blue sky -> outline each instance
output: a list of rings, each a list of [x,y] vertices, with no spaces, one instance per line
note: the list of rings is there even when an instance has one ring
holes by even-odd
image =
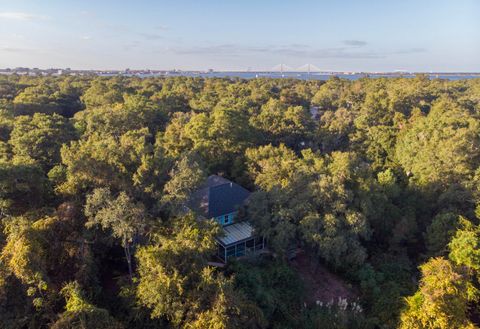
[[[59,0],[0,0],[0,67],[64,67],[92,69],[174,69],[258,70],[269,69],[282,62],[294,68],[310,62],[322,70],[349,71],[480,71],[480,1],[476,0],[311,0],[184,0],[168,1],[138,0],[134,1],[92,0],[75,1]]]

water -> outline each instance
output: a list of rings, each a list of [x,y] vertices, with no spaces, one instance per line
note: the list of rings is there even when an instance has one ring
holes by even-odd
[[[144,74],[124,74],[128,76],[151,77],[159,76],[170,77],[179,76],[196,77],[239,78],[247,79],[260,78],[290,78],[304,80],[327,80],[335,76],[341,78],[352,80],[355,80],[366,77],[375,78],[385,77],[390,78],[397,78],[401,77],[408,78],[414,78],[416,74],[396,74],[392,73],[388,74],[376,74],[356,73],[352,74],[338,73],[333,74],[319,73],[287,72],[282,73],[278,72],[192,72],[187,71],[183,72],[156,73]],[[432,74],[425,74],[432,79],[439,79],[456,80],[480,78],[480,73],[449,74],[436,73]]]

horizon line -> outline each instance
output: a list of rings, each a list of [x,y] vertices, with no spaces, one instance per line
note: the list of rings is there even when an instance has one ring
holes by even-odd
[[[282,70],[260,69],[255,70],[251,69],[244,70],[240,69],[183,69],[173,68],[167,69],[137,68],[133,69],[129,68],[118,69],[100,68],[81,68],[59,67],[45,67],[47,68],[35,67],[17,66],[15,67],[8,67],[0,68],[0,72],[9,72],[18,70],[47,71],[52,70],[73,71],[96,72],[106,71],[123,73],[130,72],[144,72],[148,71],[153,72],[181,72],[204,73],[285,73],[308,73],[312,74],[323,73],[329,74],[338,73],[360,74],[364,73],[369,74],[480,74],[480,71],[447,71],[441,70],[437,71],[407,70],[401,70],[397,69],[391,70],[377,70],[379,71],[370,70],[313,70],[309,72],[305,70]]]

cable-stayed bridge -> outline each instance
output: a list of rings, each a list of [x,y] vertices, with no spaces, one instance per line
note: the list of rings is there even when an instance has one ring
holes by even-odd
[[[298,73],[296,72],[307,73],[318,72],[322,72],[322,70],[316,66],[316,65],[308,63],[296,68],[294,68],[285,64],[279,64],[275,66],[270,69],[270,72],[277,72],[284,73],[293,72]]]
[[[287,72],[292,72],[293,70],[293,68],[285,64],[279,64],[270,69],[271,72],[282,72],[280,73]]]

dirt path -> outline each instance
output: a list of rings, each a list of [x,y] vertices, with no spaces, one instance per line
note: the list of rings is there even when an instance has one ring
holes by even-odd
[[[340,297],[349,301],[353,301],[358,299],[358,295],[350,285],[336,275],[327,270],[325,267],[320,264],[316,264],[310,260],[309,256],[305,252],[301,252],[296,257],[296,258],[290,261],[290,265],[297,271],[304,282],[309,299],[307,302],[314,303],[318,301],[323,303],[327,303],[331,301],[337,301]]]

